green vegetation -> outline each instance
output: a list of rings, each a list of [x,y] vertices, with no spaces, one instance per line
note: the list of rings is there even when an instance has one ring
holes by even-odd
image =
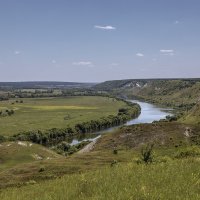
[[[122,124],[129,120],[138,116],[140,112],[140,108],[138,104],[130,103],[126,102],[126,107],[122,108],[120,108],[117,115],[111,115],[104,117],[102,117],[96,120],[91,120],[86,122],[78,123],[73,127],[69,127],[61,129],[55,128],[43,131],[39,130],[33,131],[28,131],[20,133],[17,134],[10,138],[12,140],[30,141],[47,146],[57,145],[57,144],[70,138],[74,135],[95,132],[103,130],[107,128],[108,128]]]
[[[200,124],[200,103],[198,102],[195,106],[184,115],[180,120],[182,122],[189,124]]]
[[[29,200],[44,199],[42,200],[58,199],[62,200],[67,199],[81,200],[108,199],[113,200],[120,199],[118,200],[131,199],[144,199],[153,200],[157,199],[164,200],[169,199],[180,200],[184,200],[188,199],[195,200],[200,198],[199,191],[199,160],[195,159],[187,159],[189,160],[174,161],[170,161],[166,163],[160,163],[149,165],[139,165],[132,163],[110,167],[94,172],[69,176],[39,184],[31,185],[35,182],[30,182],[28,186],[20,188],[7,190],[0,193],[0,198],[3,200]]]
[[[140,98],[154,103],[166,105],[172,107],[178,108],[185,111],[191,109],[195,105],[199,98],[200,84],[200,79],[139,79],[137,80],[133,79],[124,80],[108,81],[99,84],[93,87],[99,90],[103,90],[111,92],[114,94],[123,95],[127,95],[125,96]]]
[[[200,128],[195,126],[190,126],[192,133],[189,137],[185,136],[185,132],[189,126],[173,122],[164,122],[162,123],[158,123],[138,125],[123,127],[114,132],[102,136],[97,142],[91,152],[85,153],[76,153],[68,157],[61,156],[57,158],[36,160],[33,162],[19,162],[14,165],[10,166],[6,163],[9,163],[9,155],[7,161],[2,161],[1,163],[5,170],[0,173],[0,187],[7,187],[13,185],[13,186],[26,184],[28,182],[33,180],[37,182],[48,179],[53,179],[68,174],[76,174],[81,172],[84,173],[88,171],[99,169],[103,167],[125,163],[134,162],[139,163],[143,163],[141,157],[141,151],[146,144],[154,144],[153,153],[153,164],[162,162],[166,162],[169,160],[180,160],[177,156],[186,151],[190,152],[195,146],[195,155],[189,154],[188,158],[199,158],[197,149],[199,149],[198,144],[196,144],[196,137],[200,136]],[[17,150],[12,152],[12,156],[15,157]],[[40,170],[41,166],[45,169],[41,174]],[[69,145],[61,145],[64,148]],[[36,154],[40,155],[39,150]],[[38,148],[42,147],[38,144]],[[25,151],[28,147],[24,147]],[[11,145],[10,150],[11,152],[12,147]],[[21,147],[19,144],[17,147]],[[26,155],[29,155],[28,151]]]
[[[55,98],[37,98],[23,99],[23,103],[16,103],[16,99],[11,99],[7,101],[0,101],[0,110],[13,110],[15,114],[8,117],[0,117],[0,125],[1,129],[0,131],[0,135],[12,135],[24,131],[40,130],[44,130],[54,128],[66,128],[69,126],[73,126],[78,123],[83,122],[87,122],[91,120],[97,120],[103,117],[111,115],[116,115],[119,109],[127,106],[125,102],[116,100],[112,98],[104,97],[82,97],[77,97]],[[20,102],[22,99],[17,100]]]
[[[57,145],[52,148],[54,150],[59,154],[61,154],[65,156],[67,156],[79,151],[81,149],[90,143],[89,141],[83,141],[77,144],[73,145],[71,145],[65,141],[60,142],[58,145]]]
[[[28,163],[41,160],[46,160],[50,159],[61,158],[61,156],[50,150],[37,144],[35,144],[28,142],[17,141],[15,142],[5,142],[0,144],[0,173],[4,170],[10,168],[11,168],[20,164]]]
[[[0,110],[0,117],[4,117],[13,115],[14,114],[14,110],[10,109],[12,110],[5,109],[4,110]]]
[[[191,136],[196,135],[200,135],[200,128],[197,126],[190,126],[193,135],[185,136],[186,125],[174,122],[157,123],[140,125],[135,125],[121,128],[115,132],[102,136],[98,141],[93,151],[85,154],[75,154],[66,158],[61,157],[49,160],[46,159],[32,163],[18,165],[14,168],[8,169],[0,174],[1,183],[11,177],[13,177],[12,181],[5,182],[3,183],[14,185],[21,182],[28,186],[17,188],[9,188],[1,191],[0,196],[1,200],[12,199],[48,199],[117,199],[168,199],[199,199],[199,164],[200,148],[194,144]],[[141,150],[144,149],[143,153],[152,152],[151,146],[145,149],[143,144],[154,144],[153,151],[153,160],[147,165],[142,162],[137,162],[143,160]],[[52,179],[53,177],[55,180],[40,182],[41,179]],[[71,174],[61,177],[60,176],[64,174]],[[112,152],[115,150],[117,153]]]
[[[200,79],[177,79],[175,80],[127,80],[106,82],[85,90],[77,89],[70,90],[53,89],[50,94],[60,96],[72,94],[82,96],[62,98],[34,98],[12,99],[0,102],[0,111],[11,110],[15,111],[12,115],[0,118],[1,133],[0,140],[0,188],[0,199],[4,200],[11,199],[42,199],[46,200],[55,199],[114,199],[181,199],[195,199],[200,199],[199,190],[200,138],[200,107],[199,101]],[[173,107],[180,112],[175,116],[168,116],[166,120],[149,124],[141,124],[120,127],[115,131],[103,135],[96,141],[88,145],[88,140],[74,146],[70,146],[68,139],[77,135],[84,135],[91,132],[102,130],[109,127],[121,124],[138,115],[140,111],[138,105],[127,103],[119,99],[108,97],[110,95],[121,97],[134,97],[155,103]],[[12,94],[30,95],[49,95],[47,89],[24,89],[14,90]],[[87,94],[107,95],[107,97],[93,96],[88,97]],[[85,147],[91,147],[89,151],[78,151]],[[13,141],[5,142],[8,138]],[[16,125],[16,132],[12,131]]]

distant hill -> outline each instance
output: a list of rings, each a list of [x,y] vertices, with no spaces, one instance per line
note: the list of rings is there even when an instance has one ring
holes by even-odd
[[[200,79],[128,79],[126,80],[121,80],[107,81],[96,85],[93,87],[99,90],[104,90],[112,92],[115,94],[120,94],[124,93],[124,95],[132,97],[142,98],[142,99],[150,101],[154,103],[164,104],[168,106],[174,106],[182,108],[188,110],[194,106],[200,97]]]
[[[148,84],[156,86],[156,85],[160,86],[160,84],[166,83],[170,83],[170,82],[174,83],[178,81],[183,84],[188,82],[193,83],[200,82],[200,78],[192,78],[190,79],[132,79],[116,80],[112,80],[103,82],[95,85],[94,88],[104,90],[110,90],[123,88],[127,88],[136,87],[140,88],[148,85]]]
[[[32,81],[28,82],[0,82],[0,88],[3,89],[28,89],[39,89],[43,88],[47,89],[62,88],[89,88],[95,85],[97,83],[87,83],[69,82],[60,82],[42,81],[35,81],[31,82]]]

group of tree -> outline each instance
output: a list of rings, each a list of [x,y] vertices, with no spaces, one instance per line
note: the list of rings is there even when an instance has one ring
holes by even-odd
[[[8,110],[10,109],[7,109],[3,111],[1,109],[0,114],[0,116],[4,117],[13,115],[14,114],[14,110],[12,109]]]

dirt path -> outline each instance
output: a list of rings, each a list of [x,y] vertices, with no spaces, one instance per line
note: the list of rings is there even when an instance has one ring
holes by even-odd
[[[77,152],[78,154],[87,153],[94,149],[94,147],[96,143],[99,138],[96,139],[84,147],[84,148]]]

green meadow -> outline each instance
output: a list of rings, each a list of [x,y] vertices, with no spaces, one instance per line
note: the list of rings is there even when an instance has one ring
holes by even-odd
[[[92,120],[98,119],[105,116],[112,115],[116,115],[119,108],[126,107],[125,103],[112,98],[105,97],[83,96],[76,96],[78,97],[55,98],[31,98],[15,99],[11,99],[7,101],[0,101],[0,111],[4,112],[6,110],[14,110],[14,114],[7,116],[0,116],[0,135],[12,135],[19,132],[23,131],[36,130],[43,130],[53,128],[65,128],[69,125],[70,127],[78,123]],[[19,101],[23,100],[23,102]]]

